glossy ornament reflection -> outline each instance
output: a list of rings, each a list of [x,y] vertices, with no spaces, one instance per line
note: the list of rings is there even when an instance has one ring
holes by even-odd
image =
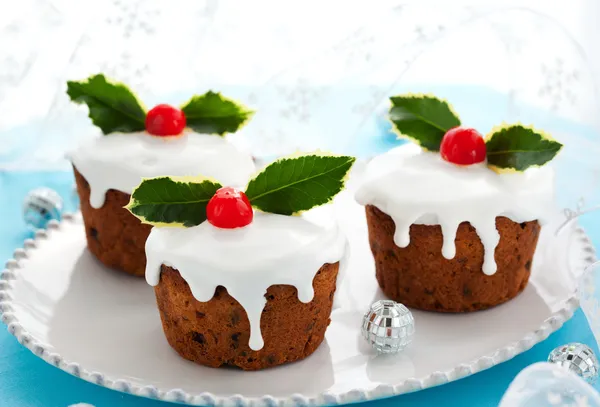
[[[368,312],[364,315],[361,332],[364,337],[374,349],[381,353],[396,353],[401,351],[412,342],[413,336],[415,332],[415,325],[412,313],[404,305],[391,300],[381,300],[372,304]]]
[[[536,363],[526,368],[517,375],[502,398],[499,407],[578,407],[582,406],[593,407],[600,407],[600,394],[591,386],[579,377],[558,365],[550,363]]]
[[[23,201],[23,215],[25,222],[31,230],[44,229],[51,220],[60,220],[63,206],[63,200],[57,192],[49,188],[42,187],[30,191]]]
[[[591,384],[595,383],[598,377],[599,367],[599,362],[591,348],[584,344],[578,343],[570,343],[556,348],[551,352],[548,358],[548,362],[556,364],[565,368],[581,377],[587,382]]]

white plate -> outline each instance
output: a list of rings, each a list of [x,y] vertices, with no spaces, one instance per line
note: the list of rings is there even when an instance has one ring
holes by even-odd
[[[9,261],[0,281],[0,310],[9,329],[23,344],[44,360],[78,377],[112,389],[149,397],[201,405],[320,405],[345,403],[380,398],[413,391],[449,382],[485,369],[511,358],[543,340],[571,317],[578,304],[575,294],[576,279],[586,265],[594,260],[593,249],[582,231],[573,226],[554,239],[555,224],[543,228],[529,286],[520,296],[506,304],[487,311],[461,315],[446,315],[415,311],[416,336],[412,345],[403,354],[378,356],[366,346],[359,334],[361,317],[371,303],[381,297],[374,276],[374,268],[367,241],[363,209],[354,204],[346,192],[335,203],[335,215],[346,220],[343,225],[350,237],[352,253],[346,276],[337,294],[341,307],[335,310],[324,343],[312,356],[301,362],[256,372],[201,367],[179,357],[168,345],[163,335],[152,289],[144,281],[106,269],[94,259],[86,249],[82,223],[79,215],[69,216],[60,224],[52,224],[48,231],[38,233],[35,240],[25,242],[25,248],[15,251],[15,260]]]

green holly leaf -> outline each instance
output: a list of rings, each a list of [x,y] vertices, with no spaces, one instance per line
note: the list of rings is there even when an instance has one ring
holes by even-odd
[[[435,97],[431,95],[415,94],[408,94],[390,97],[392,105],[389,112],[389,118],[393,125],[395,131],[399,137],[408,138],[420,145],[425,149],[431,151],[439,151],[441,142],[444,135],[448,130],[461,124],[458,116],[453,110],[449,103],[444,100]]]
[[[145,122],[146,112],[136,97],[125,85],[108,81],[103,74],[98,74],[80,82],[74,81],[67,81],[67,93],[73,102],[80,104],[85,103],[89,109],[89,116],[93,123],[101,129],[104,134],[116,132],[133,132],[145,130]]]
[[[518,171],[523,171],[532,166],[541,166],[553,159],[561,149],[563,145],[555,140],[550,136],[543,132],[530,127],[519,124],[516,125],[500,127],[493,130],[486,138],[487,162],[489,167],[497,172]]]
[[[265,212],[287,215],[295,214],[329,202],[344,188],[344,184],[349,171],[355,161],[355,157],[343,156],[329,156],[317,154],[310,154],[289,158],[283,158],[271,164],[249,182],[246,192],[248,198],[254,207]]]
[[[219,93],[210,91],[202,95],[195,96],[181,108],[186,117],[187,126],[199,133],[224,135],[226,133],[231,133],[235,132],[243,126],[250,118],[254,112],[230,99],[224,97]]]
[[[209,201],[221,186],[218,182],[203,178],[185,177],[158,177],[160,178],[145,179],[133,192],[129,204],[125,207],[143,222],[156,226],[182,226],[186,227],[198,225],[206,219],[206,207]]]

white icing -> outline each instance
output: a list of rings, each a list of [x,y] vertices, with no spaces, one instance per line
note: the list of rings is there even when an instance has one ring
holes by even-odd
[[[213,178],[224,185],[243,187],[256,170],[251,157],[238,149],[224,138],[219,136],[188,133],[178,137],[154,137],[145,132],[140,133],[112,134],[93,139],[70,154],[70,158],[74,166],[87,180],[91,188],[90,203],[93,208],[100,208],[104,203],[106,193],[110,188],[130,194],[140,183],[142,179],[160,176],[203,176]]]
[[[266,301],[264,296],[269,286],[280,284],[292,285],[297,288],[299,300],[307,304],[314,298],[313,280],[320,267],[326,263],[345,262],[348,243],[327,208],[318,208],[299,216],[286,216],[256,212],[252,223],[245,227],[233,229],[219,229],[206,222],[191,228],[154,227],[146,243],[146,280],[152,286],[158,285],[160,278],[160,268],[162,264],[175,268],[187,282],[195,298],[202,302],[210,301],[218,285],[224,286],[230,295],[236,299],[245,310],[250,322],[250,348],[257,351],[264,346],[260,328],[260,320]]]
[[[363,205],[373,205],[391,217],[395,223],[396,229],[394,239],[397,246],[406,247],[410,242],[410,225],[415,224],[440,225],[443,233],[443,257],[453,259],[457,250],[454,243],[457,229],[461,222],[469,222],[476,229],[484,248],[483,272],[489,276],[496,272],[494,253],[500,238],[495,225],[495,217],[504,216],[516,222],[539,220],[542,224],[554,213],[554,172],[549,166],[528,169],[522,173],[496,174],[483,163],[467,166],[457,166],[442,159],[439,153],[426,152],[414,144],[408,144],[393,149],[373,159],[367,166],[363,181],[356,194],[356,200]]]

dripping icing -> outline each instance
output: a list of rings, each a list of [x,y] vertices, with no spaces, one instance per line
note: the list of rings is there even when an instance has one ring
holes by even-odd
[[[454,258],[456,253],[455,238],[458,227],[462,222],[469,222],[476,230],[484,248],[483,272],[488,275],[494,274],[496,270],[494,255],[500,237],[495,224],[496,217],[504,216],[516,222],[539,220],[542,224],[554,213],[553,171],[551,167],[531,168],[522,173],[497,174],[489,169],[484,163],[467,166],[458,166],[444,161],[438,153],[428,152],[413,144],[408,144],[393,149],[371,160],[368,165],[361,184],[356,193],[356,200],[363,205],[373,205],[391,217],[396,225],[394,241],[398,247],[407,247],[410,242],[410,228],[411,224],[440,225],[443,236],[442,255],[448,259]]]
[[[315,208],[301,216],[287,216],[257,212],[252,223],[245,227],[234,229],[219,229],[206,222],[190,228],[153,227],[146,243],[146,281],[154,287],[160,282],[160,267],[164,264],[177,269],[188,284],[193,295],[199,302],[206,302],[213,298],[217,286],[224,286],[230,295],[237,300],[247,313],[250,323],[250,348],[257,351],[264,346],[260,328],[260,318],[266,302],[265,294],[269,286],[279,284],[288,284],[296,287],[299,300],[306,303],[314,299],[313,280],[317,272],[323,264],[340,262],[338,285],[345,265],[347,250],[347,241],[335,222],[331,220],[331,208]]]
[[[74,166],[86,179],[90,186],[90,203],[93,208],[100,208],[104,203],[106,193],[110,188],[129,194],[139,185],[142,179],[160,176],[194,176],[201,175],[213,178],[225,185],[243,187],[256,169],[250,155],[241,151],[223,137],[193,133],[189,133],[176,137],[154,137],[145,132],[136,133],[117,133],[96,138],[82,145],[69,155]]]

